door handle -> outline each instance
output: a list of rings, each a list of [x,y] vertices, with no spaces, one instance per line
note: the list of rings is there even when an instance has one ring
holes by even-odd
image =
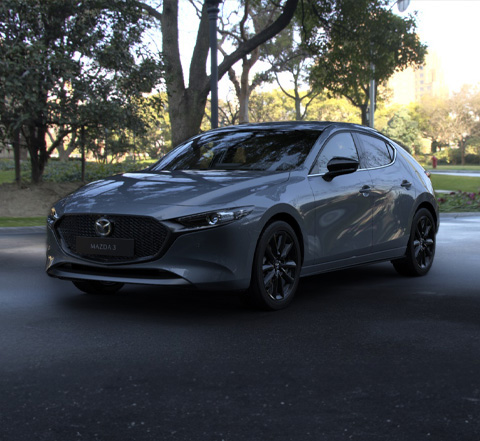
[[[367,185],[364,185],[359,191],[359,193],[363,195],[364,197],[368,197],[370,195],[371,187]]]
[[[401,186],[407,189],[408,191],[412,185],[412,183],[406,180],[403,180],[401,184]]]

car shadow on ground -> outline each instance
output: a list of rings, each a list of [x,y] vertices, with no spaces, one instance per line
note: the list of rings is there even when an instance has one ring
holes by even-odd
[[[126,284],[118,293],[111,295],[99,295],[83,294],[72,285],[65,285],[60,303],[69,308],[104,311],[146,316],[158,316],[199,317],[225,315],[232,316],[240,316],[278,314],[282,315],[286,312],[272,312],[257,310],[246,301],[244,292],[224,291],[208,291],[192,289],[176,289],[143,285]],[[285,311],[295,311],[307,308],[320,311],[332,303],[342,303],[342,298],[352,301],[352,296],[363,297],[367,293],[384,291],[384,285],[393,285],[399,277],[390,265],[384,264],[333,272],[301,279],[297,293],[292,303]]]

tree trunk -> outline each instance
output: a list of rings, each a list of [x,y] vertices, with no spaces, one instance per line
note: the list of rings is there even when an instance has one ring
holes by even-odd
[[[14,151],[15,173],[15,180],[18,186],[21,187],[21,165],[20,158],[21,160],[20,143],[20,129],[16,129],[13,134],[13,147]]]
[[[361,111],[362,125],[367,126],[369,126],[368,105],[361,105],[360,108]]]
[[[201,124],[208,95],[208,93],[196,93],[190,89],[186,89],[180,97],[178,93],[169,98],[169,112],[171,124],[172,142],[172,147],[175,147],[184,141],[198,134]]]
[[[68,148],[64,148],[64,144],[63,140],[64,138],[63,137],[61,141],[59,141],[57,146],[56,149],[58,153],[60,162],[67,162],[70,155],[76,148],[76,142],[77,132],[78,131],[74,130],[73,131],[70,136],[71,136],[67,147]],[[63,136],[61,135],[59,134],[59,136]]]
[[[466,145],[466,141],[465,139],[461,139],[460,144],[459,142],[461,154],[461,165],[464,166],[465,164],[465,155]]]
[[[242,70],[240,82],[240,95],[238,96],[240,108],[239,109],[239,123],[241,124],[249,122],[249,116],[248,112],[249,104],[249,100],[251,92],[249,82],[249,72],[251,68],[251,63],[245,60],[242,66]]]
[[[32,124],[29,128],[28,132],[27,145],[31,161],[31,175],[33,183],[37,184],[41,181],[45,167],[47,163],[48,159],[46,144],[46,136],[47,130],[46,126]]]
[[[249,123],[249,116],[248,112],[249,104],[249,95],[248,90],[246,90],[242,89],[239,98],[238,96],[239,102],[239,124]]]
[[[207,2],[203,4],[201,20],[190,65],[190,71],[188,88],[186,89],[180,55],[178,36],[178,0],[163,0],[163,11],[160,15],[156,10],[143,3],[140,4],[149,14],[161,20],[163,53],[165,61],[166,84],[169,101],[169,110],[172,132],[172,145],[175,146],[192,136],[198,133],[205,110],[205,106],[210,88],[209,80],[206,73],[206,62],[209,50],[208,39],[208,25]],[[287,0],[279,17],[269,26],[242,44],[232,53],[224,57],[218,68],[218,79],[222,78],[234,64],[281,31],[290,23],[297,6],[299,0]]]
[[[295,96],[295,105],[296,121],[300,121],[304,118],[302,118],[301,101],[302,101],[298,90],[298,85],[296,80],[295,82],[295,88],[294,92]]]
[[[83,126],[82,125],[80,135],[81,155],[81,178],[82,182],[85,182],[85,167],[86,163],[85,152],[85,127]]]

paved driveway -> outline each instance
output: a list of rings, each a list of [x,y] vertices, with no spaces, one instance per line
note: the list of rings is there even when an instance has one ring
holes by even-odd
[[[398,277],[389,263],[367,266],[302,280],[297,300],[288,309],[274,313],[256,312],[245,308],[236,294],[163,291],[157,288],[127,286],[118,296],[108,297],[83,296],[70,283],[49,278],[43,274],[44,238],[42,234],[0,234],[0,440],[5,441],[32,440],[165,440],[206,441],[325,440],[392,441],[443,440],[479,441],[480,431],[480,217],[443,218],[434,268],[425,278],[413,279]]]

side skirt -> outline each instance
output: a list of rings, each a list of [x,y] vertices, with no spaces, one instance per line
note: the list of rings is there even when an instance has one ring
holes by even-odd
[[[300,276],[303,277],[336,270],[343,269],[355,266],[385,261],[392,260],[404,257],[407,249],[403,247],[386,251],[378,252],[360,256],[356,256],[344,259],[303,267]]]

